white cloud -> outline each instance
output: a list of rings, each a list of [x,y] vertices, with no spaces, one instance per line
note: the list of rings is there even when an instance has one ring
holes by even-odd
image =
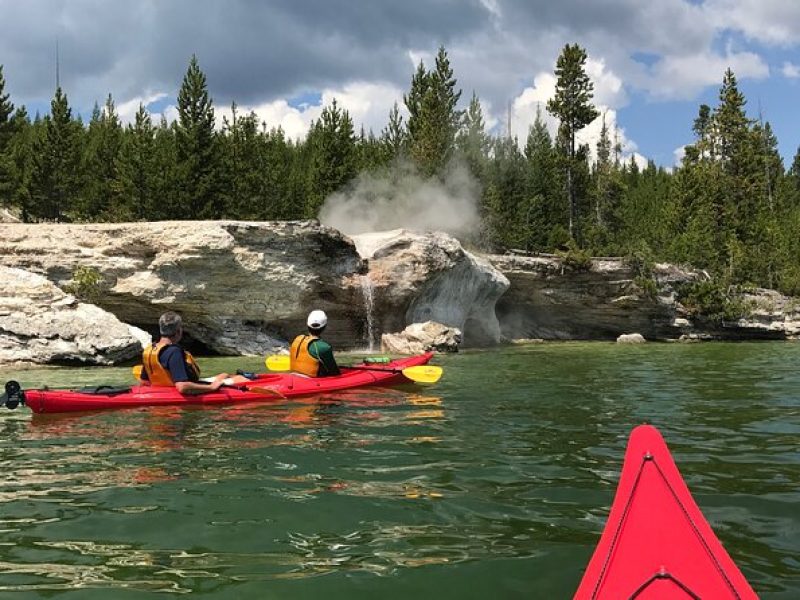
[[[290,105],[286,100],[282,99],[253,106],[242,105],[238,106],[238,114],[248,114],[252,111],[258,115],[259,120],[265,122],[268,128],[281,127],[289,139],[304,139],[312,122],[319,118],[324,107],[328,106],[336,99],[338,106],[348,111],[354,123],[355,132],[358,136],[362,125],[367,135],[371,129],[377,137],[388,122],[389,112],[397,101],[402,115],[404,110],[401,90],[389,84],[356,82],[337,89],[327,89],[322,92],[320,104],[303,104],[297,107]],[[221,126],[223,117],[231,118],[230,108],[216,109],[217,127]]]
[[[135,122],[135,116],[139,108],[140,104],[146,108],[153,103],[167,97],[167,94],[163,92],[156,92],[133,98],[122,103],[116,108],[121,121],[124,125]]]
[[[795,0],[706,0],[703,6],[709,20],[719,29],[732,29],[740,31],[751,39],[770,44],[787,45],[800,43],[800,3]]]
[[[673,151],[674,158],[674,162],[675,166],[680,166],[682,163],[686,153],[686,146],[684,145],[677,148]]]
[[[749,52],[729,52],[723,56],[708,52],[701,54],[667,56],[653,66],[651,74],[650,93],[655,97],[663,100],[692,99],[708,85],[719,85],[727,68],[731,68],[739,79],[747,78],[762,79],[769,76],[769,67],[759,55]]]
[[[795,79],[800,78],[800,66],[787,61],[783,63],[781,71],[784,77],[791,79]]]
[[[621,107],[627,103],[627,98],[621,78],[607,68],[605,60],[601,58],[597,59],[589,57],[586,62],[586,72],[589,76],[594,84],[594,99],[595,103],[608,107]]]

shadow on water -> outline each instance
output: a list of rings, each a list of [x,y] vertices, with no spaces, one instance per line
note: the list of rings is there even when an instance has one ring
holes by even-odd
[[[432,388],[366,389],[279,404],[182,409],[168,408],[33,417],[25,412],[6,413],[0,421],[0,455],[6,476],[0,485],[0,592],[14,591],[16,597],[125,597],[194,592],[212,597],[261,598],[267,589],[278,597],[318,596],[337,597],[570,597],[602,529],[614,491],[627,437],[633,425],[648,421],[660,427],[691,490],[715,530],[760,595],[765,598],[794,598],[800,594],[800,488],[800,401],[798,397],[800,344],[732,344],[617,346],[613,344],[564,343],[525,346],[436,358],[446,368],[443,379]],[[26,371],[21,379],[68,385],[128,381],[129,369]],[[257,369],[258,365],[217,358],[204,362],[209,370]]]

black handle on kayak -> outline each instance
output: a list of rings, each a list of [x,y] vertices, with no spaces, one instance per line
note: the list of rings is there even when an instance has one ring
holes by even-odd
[[[21,404],[25,404],[25,397],[20,385],[17,381],[12,380],[5,383],[5,393],[0,396],[0,405],[4,404],[7,408],[12,410],[17,408]]]

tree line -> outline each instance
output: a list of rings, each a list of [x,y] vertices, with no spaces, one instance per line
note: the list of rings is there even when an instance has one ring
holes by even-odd
[[[587,54],[578,44],[566,45],[555,64],[556,93],[544,108],[560,122],[556,135],[551,137],[540,110],[524,141],[487,132],[481,103],[475,92],[462,109],[460,90],[445,49],[440,48],[430,69],[420,62],[403,97],[406,117],[395,104],[381,133],[356,131],[351,115],[335,101],[324,107],[303,141],[289,139],[280,127],[270,127],[253,113],[241,114],[235,103],[218,126],[206,79],[195,56],[191,58],[177,98],[178,119],[155,121],[141,104],[132,123],[122,126],[111,94],[86,123],[73,113],[63,89],[56,88],[49,114],[32,116],[12,103],[0,64],[0,204],[16,211],[25,222],[60,222],[207,219],[287,220],[316,217],[327,196],[350,185],[361,172],[389,173],[397,161],[410,161],[424,177],[443,177],[452,161],[463,161],[481,184],[481,226],[464,241],[481,249],[626,256],[643,266],[658,261],[682,263],[710,271],[720,286],[743,285],[769,287],[800,295],[800,150],[787,170],[770,124],[747,116],[745,100],[730,69],[723,76],[717,106],[701,105],[691,127],[694,137],[680,165],[669,171],[650,162],[644,168],[624,157],[616,136],[593,103],[593,85],[585,70]],[[594,154],[576,135],[597,118],[603,122]]]

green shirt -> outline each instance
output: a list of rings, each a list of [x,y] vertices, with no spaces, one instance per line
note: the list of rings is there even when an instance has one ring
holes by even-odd
[[[319,367],[318,376],[322,377],[339,375],[340,371],[333,354],[333,350],[330,344],[321,339],[315,339],[310,342],[308,348],[309,354],[319,361]]]

